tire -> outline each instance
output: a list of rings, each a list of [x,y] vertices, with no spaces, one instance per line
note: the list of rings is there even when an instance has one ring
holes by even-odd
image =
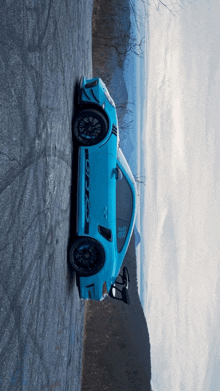
[[[105,253],[103,248],[101,244],[96,240],[92,238],[86,237],[80,237],[75,240],[71,246],[69,254],[69,259],[72,266],[79,276],[90,276],[95,274],[99,272],[102,268],[105,262]]]
[[[81,145],[85,145],[90,146],[95,145],[102,141],[106,137],[108,130],[108,125],[107,121],[105,117],[102,113],[97,110],[93,109],[86,109],[79,112],[73,124],[73,132],[74,136]]]

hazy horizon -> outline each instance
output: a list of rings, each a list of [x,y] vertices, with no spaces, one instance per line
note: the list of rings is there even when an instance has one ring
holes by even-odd
[[[158,12],[154,7],[149,7],[149,31],[145,61],[145,80],[143,80],[143,61],[141,67],[136,66],[137,95],[135,120],[136,127],[137,165],[132,163],[132,158],[128,156],[129,164],[133,164],[133,172],[146,176],[145,186],[141,186],[139,201],[140,208],[136,223],[141,234],[141,242],[137,248],[138,289],[148,326],[151,346],[152,384],[154,391],[218,391],[220,382],[220,342],[217,331],[220,324],[219,300],[220,286],[219,256],[220,252],[220,195],[219,154],[220,142],[219,122],[220,60],[220,5],[216,1],[211,4],[205,1],[185,3],[174,12],[175,16],[161,5]],[[147,82],[146,107],[142,109],[144,81]],[[143,130],[140,115],[147,114]]]

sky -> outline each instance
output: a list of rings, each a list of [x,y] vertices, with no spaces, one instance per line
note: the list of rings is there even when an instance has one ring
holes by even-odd
[[[220,190],[220,3],[216,1],[202,1],[181,2],[182,8],[171,6],[173,14],[161,5],[158,11],[154,5],[149,7],[149,16],[146,28],[147,33],[146,54],[144,59],[145,79],[145,87],[143,92],[143,69],[137,61],[136,75],[137,79],[136,116],[138,146],[137,155],[137,169],[146,176],[145,186],[141,186],[138,209],[137,226],[141,236],[141,242],[137,249],[138,289],[148,326],[151,346],[152,391],[220,391]]]

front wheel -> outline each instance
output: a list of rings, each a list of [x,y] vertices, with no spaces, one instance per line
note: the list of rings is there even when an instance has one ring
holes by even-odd
[[[73,134],[80,144],[89,146],[97,144],[103,140],[107,134],[108,130],[108,126],[107,121],[105,117],[102,113],[97,110],[93,109],[86,109],[81,111],[80,111],[75,120],[73,124]]]
[[[103,248],[101,244],[96,240],[92,238],[86,237],[78,237],[73,243],[70,249],[70,262],[72,266],[79,276],[90,276],[95,274],[100,271],[103,266],[105,262],[105,253]]]

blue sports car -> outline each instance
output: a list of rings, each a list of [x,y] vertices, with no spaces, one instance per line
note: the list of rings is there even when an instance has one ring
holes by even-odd
[[[69,257],[71,263],[79,278],[79,287],[80,297],[86,299],[101,300],[110,293],[118,275],[130,241],[134,225],[136,209],[136,188],[135,181],[127,162],[119,146],[119,139],[118,122],[115,104],[102,80],[96,77],[91,79],[82,77],[79,84],[78,104],[80,108],[73,122],[73,135],[79,147],[77,194],[77,236],[70,246]]]

